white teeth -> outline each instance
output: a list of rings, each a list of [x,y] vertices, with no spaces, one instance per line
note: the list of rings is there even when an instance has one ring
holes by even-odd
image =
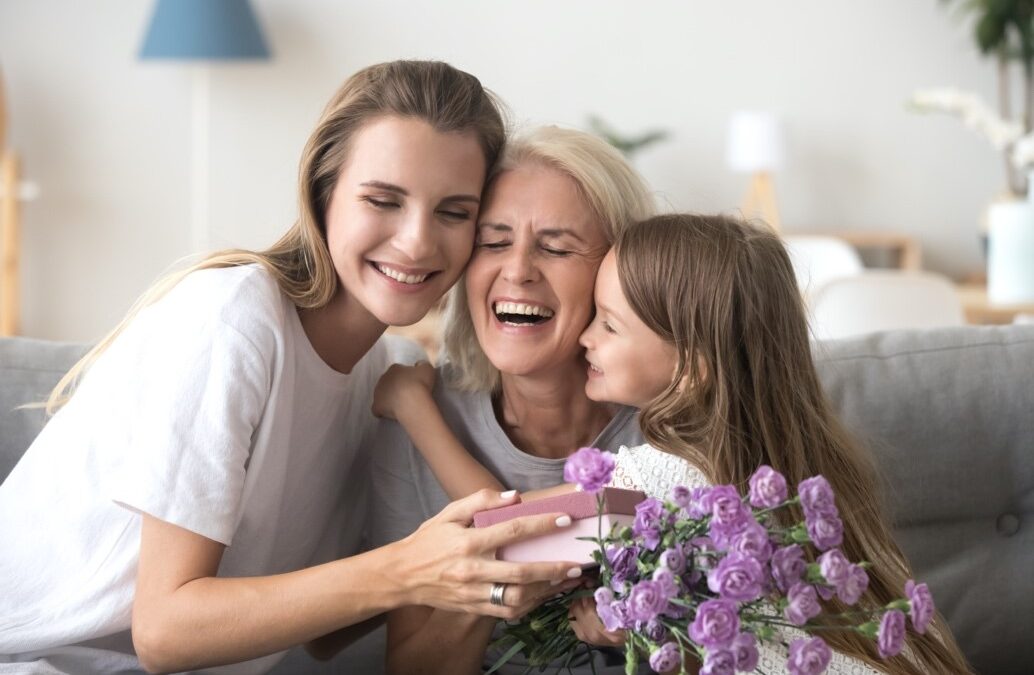
[[[407,275],[387,267],[375,263],[375,267],[383,274],[402,283],[409,284],[415,284],[423,282],[429,276],[428,274],[420,275]]]
[[[539,316],[549,319],[554,315],[554,311],[546,307],[530,305],[522,303],[502,302],[498,302],[494,304],[494,311],[498,314],[515,314]]]

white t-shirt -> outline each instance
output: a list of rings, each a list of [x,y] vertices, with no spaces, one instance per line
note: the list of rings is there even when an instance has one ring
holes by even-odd
[[[369,409],[376,380],[392,361],[412,362],[423,355],[413,342],[383,337],[347,375],[333,370],[318,356],[303,330],[295,307],[261,266],[203,270],[189,275],[157,303],[141,311],[91,369],[68,404],[54,416],[0,488],[0,656],[0,672],[44,672],[47,664],[69,674],[139,670],[129,632],[140,540],[141,511],[227,545],[218,576],[231,577],[278,574],[357,553],[364,521],[367,459],[360,450],[376,423]],[[272,668],[280,654],[209,672],[258,673]],[[35,670],[3,661],[36,661]]]

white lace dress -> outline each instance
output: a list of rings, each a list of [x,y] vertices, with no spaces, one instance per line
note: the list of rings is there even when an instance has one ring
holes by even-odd
[[[675,485],[682,485],[690,489],[710,485],[709,481],[698,468],[680,458],[661,451],[648,444],[632,447],[622,446],[616,455],[616,463],[610,486],[641,491],[651,497],[668,500]],[[765,642],[759,644],[759,662],[755,672],[767,675],[787,675],[788,671],[786,667],[787,651],[784,647]],[[880,671],[859,660],[834,651],[826,673],[830,675],[883,675]],[[786,628],[779,631],[783,642],[787,643],[799,637],[804,637],[803,631]]]

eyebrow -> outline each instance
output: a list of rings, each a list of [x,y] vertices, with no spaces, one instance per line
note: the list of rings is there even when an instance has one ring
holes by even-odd
[[[550,228],[538,231],[537,235],[543,237],[559,237],[567,235],[581,243],[585,243],[582,237],[578,235],[575,231],[567,228]],[[508,224],[484,222],[478,225],[479,229],[488,229],[493,231],[506,232],[510,232],[514,229]]]
[[[362,182],[359,186],[379,189],[398,194],[402,196],[408,196],[409,192],[401,186],[377,180]],[[476,204],[480,204],[480,199],[477,195],[461,194],[447,196],[441,201],[459,201],[472,202]]]

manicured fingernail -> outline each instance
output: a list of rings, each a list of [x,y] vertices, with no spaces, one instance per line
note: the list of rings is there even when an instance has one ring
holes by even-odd
[[[562,580],[551,580],[550,582],[550,586],[554,586],[554,587],[562,583]]]
[[[509,490],[504,492],[500,494],[501,499],[507,500],[511,499],[516,495],[517,491],[515,490]]]
[[[569,569],[567,573],[567,577],[573,579],[582,576],[582,569],[579,567],[575,567],[570,569]]]
[[[555,522],[558,527],[566,527],[571,525],[572,521],[569,515],[563,515],[558,517]]]

